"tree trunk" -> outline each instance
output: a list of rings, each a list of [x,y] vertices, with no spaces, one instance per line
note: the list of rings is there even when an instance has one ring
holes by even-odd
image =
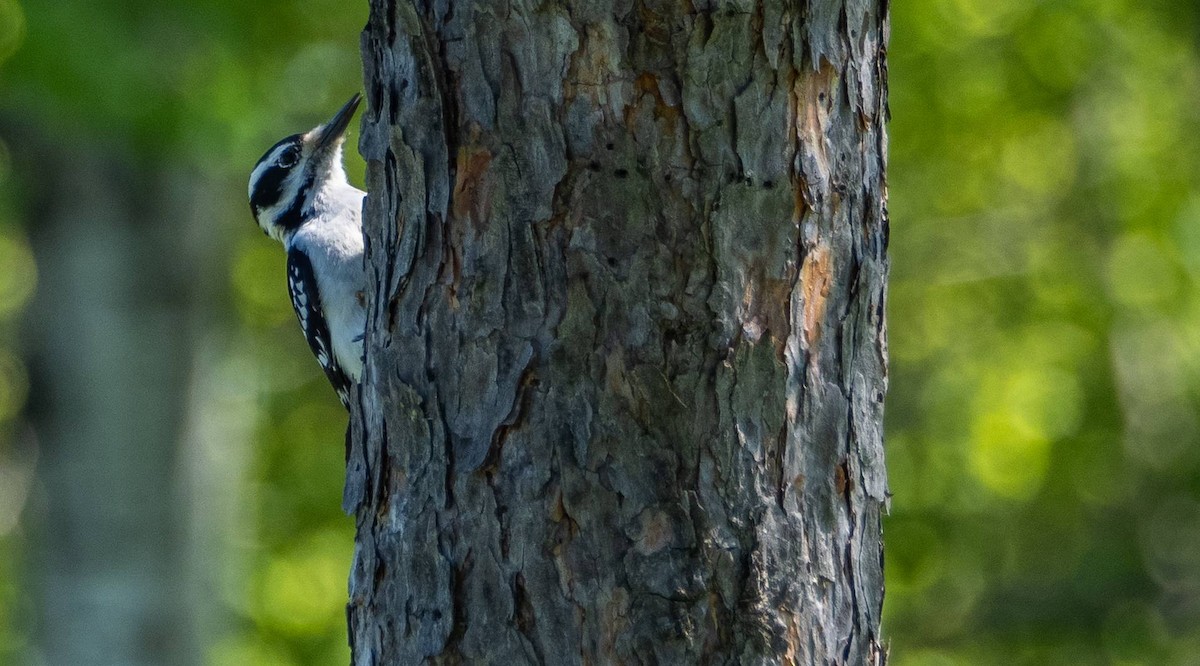
[[[374,0],[363,46],[369,105],[360,148],[368,161],[366,227],[371,284],[366,376],[354,423],[345,501],[359,526],[348,613],[354,664],[467,663],[883,663],[879,624],[883,591],[880,520],[887,501],[881,425],[886,376],[885,303],[886,2],[881,0],[745,1],[720,4],[575,0],[553,3]]]

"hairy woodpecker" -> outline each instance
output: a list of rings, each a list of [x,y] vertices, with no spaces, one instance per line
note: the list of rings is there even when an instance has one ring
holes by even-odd
[[[271,147],[256,164],[249,178],[250,209],[264,233],[282,243],[287,253],[287,281],[292,303],[309,345],[343,404],[349,407],[350,387],[361,379],[365,322],[363,242],[360,211],[365,193],[349,184],[342,164],[343,135],[362,98],[356,93],[328,122],[305,133],[288,136]]]

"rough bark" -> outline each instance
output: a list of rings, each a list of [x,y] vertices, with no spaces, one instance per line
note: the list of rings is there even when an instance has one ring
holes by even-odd
[[[366,379],[355,415],[345,500],[359,527],[347,609],[354,663],[883,663],[878,629],[883,592],[880,521],[887,499],[881,429],[886,376],[885,301],[887,226],[885,200],[887,9],[883,0],[697,2],[572,0],[550,3],[374,0],[362,44],[369,101],[360,148],[368,162],[366,224],[371,285]]]

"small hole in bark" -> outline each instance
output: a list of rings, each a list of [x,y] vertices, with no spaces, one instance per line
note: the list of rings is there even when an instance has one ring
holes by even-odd
[[[614,149],[614,143],[610,142],[605,145],[605,149],[610,150],[610,151]]]
[[[763,187],[768,190],[773,189],[774,185],[774,182],[770,180],[767,180],[763,182]]]
[[[607,257],[607,262],[610,267],[615,267],[618,263],[616,259],[616,258],[611,257]]]
[[[826,97],[826,95],[824,92],[820,92],[818,96],[819,101],[825,101]]]
[[[670,173],[666,173],[662,176],[665,182],[669,182],[673,179]]]
[[[628,170],[621,168],[623,169],[617,169],[614,171],[614,175],[619,178],[624,178],[628,176]]]
[[[884,394],[881,392],[876,392],[875,397],[876,401],[879,402],[883,402],[884,398]]]
[[[592,161],[594,162],[589,163],[588,167],[591,171],[596,172],[601,171],[601,166],[599,162]]]

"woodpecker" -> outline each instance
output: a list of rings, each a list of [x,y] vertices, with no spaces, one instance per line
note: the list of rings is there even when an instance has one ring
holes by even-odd
[[[351,387],[361,379],[365,322],[365,275],[361,209],[365,193],[349,184],[343,166],[343,136],[362,99],[357,93],[328,122],[305,133],[288,136],[269,148],[252,170],[249,181],[249,199],[253,215],[263,232],[283,245],[287,256],[287,282],[292,304],[309,345],[344,406],[349,407]]]

